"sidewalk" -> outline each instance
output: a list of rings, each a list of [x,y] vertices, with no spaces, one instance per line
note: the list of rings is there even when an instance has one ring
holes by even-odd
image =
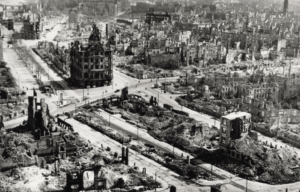
[[[57,74],[49,67],[47,63],[46,63],[37,55],[30,49],[30,53],[33,57],[42,67],[45,71],[47,71],[50,81],[58,83],[63,89],[62,92],[67,93],[65,94],[69,96],[73,96],[77,99],[80,99],[80,96],[78,95],[72,90],[70,88],[64,79],[62,78]]]

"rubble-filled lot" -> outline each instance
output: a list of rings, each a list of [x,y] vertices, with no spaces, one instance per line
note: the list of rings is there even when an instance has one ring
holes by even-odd
[[[204,178],[208,180],[213,180],[216,178],[211,176],[204,170],[197,166],[187,164],[185,159],[179,159],[172,154],[164,151],[151,145],[135,139],[121,132],[113,130],[104,123],[101,119],[96,117],[89,112],[81,110],[83,111],[76,116],[75,115],[75,119],[103,133],[121,143],[126,146],[159,163],[167,167],[176,172],[182,176],[186,176],[192,178]]]
[[[290,151],[283,148],[278,148],[274,146],[268,147],[270,146],[263,145],[253,140],[251,137],[247,136],[247,137],[237,140],[232,149],[234,149],[241,154],[245,155],[251,158],[252,161],[250,165],[234,159],[225,155],[222,151],[217,150],[213,152],[209,153],[207,151],[203,151],[199,153],[197,159],[192,160],[192,164],[197,164],[203,161],[209,162],[216,166],[247,179],[254,180],[265,183],[274,184],[280,184],[291,183],[299,181],[300,170],[299,169],[300,161],[297,157],[297,155]]]
[[[10,120],[14,118],[21,117],[25,115],[24,112],[27,111],[27,107],[28,107],[27,103],[18,103],[17,105],[14,103],[9,103],[7,104],[0,104],[0,116],[1,114],[4,118],[3,120],[5,121]],[[16,115],[17,112],[17,117]]]
[[[185,95],[176,97],[176,101],[181,105],[199,112],[207,114],[220,119],[221,113],[227,111],[225,112],[229,113],[233,112],[236,108],[236,104],[229,100],[212,100],[208,98],[205,98],[200,91],[187,91]]]
[[[198,68],[194,66],[191,66],[181,67],[177,69],[158,68],[156,67],[140,64],[130,64],[133,62],[127,58],[132,58],[127,56],[125,57],[121,57],[115,56],[115,60],[118,61],[120,60],[120,62],[116,62],[116,67],[119,68],[119,71],[129,76],[141,79],[145,78],[146,79],[159,78],[172,77],[185,76],[187,72],[189,73],[191,72],[195,74],[198,73]],[[141,75],[137,72],[139,72],[142,71],[145,77],[141,77]]]
[[[150,135],[160,140],[192,153],[196,152],[199,148],[203,147],[207,147],[211,149],[218,148],[218,142],[214,139],[218,134],[218,130],[215,128],[210,128],[207,123],[202,122],[198,122],[194,119],[190,118],[185,114],[181,114],[180,115],[181,111],[177,111],[175,112],[164,109],[158,106],[152,105],[146,101],[144,101],[144,105],[140,108],[135,101],[131,102],[127,101],[128,102],[124,102],[122,106],[111,106],[105,110],[113,111],[122,115],[120,116],[129,122],[129,123],[134,124],[140,128],[147,130]],[[103,108],[99,105],[95,105],[87,109],[97,114],[97,108]],[[84,119],[84,117],[79,117],[79,120]],[[98,122],[99,126],[104,122]]]
[[[25,91],[21,91],[17,88],[0,88],[0,116],[2,116],[4,122],[10,120],[21,117],[25,115],[28,107],[28,105],[25,101],[26,93]]]
[[[5,67],[8,65],[5,62],[1,61],[0,64],[0,87],[15,87],[17,86],[16,81],[13,77],[11,73],[11,72],[10,68]]]
[[[35,165],[27,166],[29,165],[34,161],[35,151],[38,145],[33,135],[29,132],[20,133],[0,131],[0,139],[0,191],[10,191],[19,192],[29,191],[27,192],[41,191],[64,190],[66,185],[66,175],[68,171],[80,170],[83,167],[91,167],[101,165],[100,177],[106,179],[107,188],[110,189],[122,188],[127,191],[137,187],[147,187],[151,189],[156,185],[160,186],[160,184],[154,181],[153,177],[145,175],[131,167],[121,163],[118,154],[110,150],[110,148],[104,148],[93,145],[76,134],[59,127],[58,131],[63,134],[65,138],[80,147],[75,155],[68,156],[64,159],[59,159],[59,169],[60,174],[56,174],[55,163],[48,162],[45,168],[40,168]],[[84,177],[84,186],[88,187],[93,185],[94,173],[92,172],[85,172]],[[24,156],[26,165],[24,168],[19,160],[23,159],[24,164]],[[38,146],[43,147],[47,150],[47,146]]]

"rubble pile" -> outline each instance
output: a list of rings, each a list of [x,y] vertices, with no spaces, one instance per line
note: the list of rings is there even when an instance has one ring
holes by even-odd
[[[150,120],[147,116],[140,116],[135,113],[124,112],[132,121],[138,119],[140,123],[147,123],[147,128],[151,127],[152,135],[155,130],[158,136],[162,140],[178,147],[195,153],[202,148],[195,144],[197,140],[200,143],[200,134],[209,134],[205,137],[208,140],[203,143],[210,143],[210,136],[214,136],[217,132],[213,129],[210,130],[206,124],[201,122],[196,122],[189,118],[185,117],[180,117],[175,120],[166,116],[154,117]],[[127,147],[140,153],[148,158],[153,160],[159,163],[184,176],[195,178],[199,176],[205,178],[209,177],[197,166],[186,164],[185,160],[181,160],[177,162],[171,163],[166,161],[166,158],[175,159],[174,155],[161,150],[149,144],[131,139],[126,145]],[[92,127],[101,131],[101,130],[107,135],[121,143],[123,141],[117,139],[117,136],[123,134],[105,127],[97,128],[102,126],[103,122],[93,116],[89,115],[85,112],[76,116],[75,118]],[[129,181],[128,186],[132,182],[136,183],[136,185],[141,182],[145,184],[145,179],[142,180],[138,177],[134,177],[137,181]],[[108,151],[100,152],[101,156],[110,157],[112,154]],[[152,129],[156,122],[164,124],[160,128]],[[113,181],[116,181],[117,176],[111,175],[110,183],[113,187]],[[127,185],[127,180],[122,177],[122,182]],[[109,160],[114,163],[115,159],[114,158]],[[120,174],[124,176],[124,169]],[[81,116],[84,113],[86,117]],[[194,138],[190,139],[192,134]],[[95,162],[95,156],[92,158]],[[115,187],[119,187],[118,183]],[[120,182],[119,178],[117,183]],[[179,124],[176,124],[177,120]],[[107,168],[110,165],[106,165]],[[106,173],[109,173],[108,169]],[[152,185],[150,181],[149,185]]]
[[[199,154],[198,158],[206,162],[209,162],[221,168],[245,178],[271,184],[280,184],[291,183],[299,181],[300,171],[298,168],[300,164],[300,161],[297,157],[297,155],[290,151],[283,148],[275,148],[275,146],[270,147],[265,145],[262,145],[254,140],[248,136],[247,136],[235,141],[235,144],[231,146],[230,150],[234,150],[240,154],[251,159],[250,163],[243,162],[229,157],[220,151],[218,150],[211,153],[204,152]],[[193,163],[197,164],[197,160],[192,160]]]
[[[202,147],[206,145],[212,146],[211,138],[215,137],[219,130],[209,128],[208,124],[201,122],[188,122],[181,120],[184,117],[182,116],[178,118],[166,118],[164,121],[163,118],[155,118],[150,121],[149,119],[144,121],[149,123],[145,124],[151,125],[152,129],[151,128],[150,134],[161,140],[165,141],[178,147],[182,149],[187,150],[190,152],[194,152],[194,147],[198,148]],[[219,144],[214,144],[215,146]],[[146,119],[145,117],[142,119]],[[193,149],[191,148],[189,147],[193,147]]]
[[[4,191],[25,192],[32,192],[49,191],[52,189],[58,189],[50,186],[48,187],[45,183],[45,177],[42,175],[49,174],[50,176],[51,172],[50,171],[43,169],[41,169],[35,166],[30,166],[32,167],[18,168],[13,169],[15,170],[4,172],[5,173],[0,173],[0,191]]]
[[[26,191],[31,192],[40,191],[63,190],[66,185],[66,172],[74,170],[79,170],[83,167],[87,167],[95,165],[101,165],[102,167],[100,171],[101,177],[106,179],[108,188],[115,188],[119,187],[120,180],[124,181],[124,186],[143,186],[145,181],[141,179],[137,180],[137,178],[140,178],[139,172],[130,171],[129,167],[119,162],[118,156],[114,153],[106,149],[100,148],[95,145],[90,144],[89,142],[79,138],[80,139],[76,139],[82,146],[79,150],[77,156],[69,156],[65,159],[59,159],[59,165],[60,175],[55,175],[55,163],[50,163],[44,168],[40,168],[34,165],[27,167],[17,167],[7,170],[1,170],[0,175],[0,191]],[[17,163],[18,156],[30,149],[34,142],[34,138],[28,133],[19,134],[13,132],[5,136],[5,145],[6,147],[1,157],[4,162],[11,161],[15,159]],[[86,172],[84,176],[84,186],[92,186],[94,182],[93,172]],[[69,141],[72,140],[73,134],[69,133],[67,137]],[[150,183],[152,182],[151,178],[146,178],[146,183]]]
[[[124,56],[120,57],[116,55],[113,55],[113,63],[117,65],[125,65],[132,61],[133,56]]]

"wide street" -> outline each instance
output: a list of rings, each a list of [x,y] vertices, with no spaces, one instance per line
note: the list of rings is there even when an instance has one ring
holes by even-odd
[[[157,163],[130,149],[129,165],[134,167],[134,164],[140,168],[138,169],[147,168],[147,174],[155,175],[155,172],[160,180],[157,180],[164,184],[164,188],[168,188],[168,184],[176,186],[178,191],[193,192],[199,191],[198,185],[191,183],[187,185],[186,181],[180,180],[180,175],[179,175]],[[103,145],[104,149],[109,146],[113,152],[121,153],[121,144],[104,135],[85,125],[73,119],[67,119],[66,121],[72,125],[74,129],[74,131],[78,132],[80,136],[88,140],[93,144],[99,146]],[[161,192],[161,189],[156,190]],[[166,189],[165,192],[170,190]]]

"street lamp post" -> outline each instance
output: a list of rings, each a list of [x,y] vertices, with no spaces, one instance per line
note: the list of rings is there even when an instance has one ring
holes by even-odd
[[[110,117],[111,115],[109,113],[109,127],[110,125]]]
[[[156,192],[157,185],[156,184],[157,183],[156,180],[157,172],[155,172],[155,191]]]
[[[138,126],[138,121],[137,124],[137,141],[138,139],[138,129],[139,131]]]

